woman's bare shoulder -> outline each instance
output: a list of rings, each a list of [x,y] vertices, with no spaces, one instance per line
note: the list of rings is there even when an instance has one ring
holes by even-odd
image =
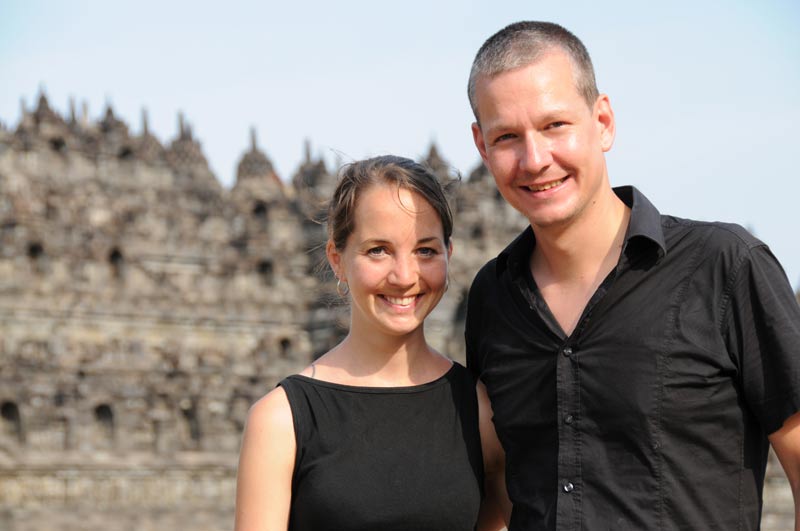
[[[260,430],[265,429],[270,431],[290,429],[293,429],[293,425],[292,412],[286,392],[283,387],[278,386],[253,404],[250,409],[247,422],[248,429],[256,429]]]

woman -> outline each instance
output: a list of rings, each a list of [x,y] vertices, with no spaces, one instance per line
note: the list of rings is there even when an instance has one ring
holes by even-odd
[[[383,156],[351,164],[344,169],[328,209],[327,259],[337,279],[337,291],[351,302],[351,323],[347,338],[300,373],[289,377],[252,407],[247,421],[240,458],[236,508],[236,530],[449,530],[496,529],[502,526],[499,505],[485,499],[503,499],[503,456],[493,428],[488,399],[464,368],[438,353],[425,340],[423,323],[447,289],[447,268],[452,249],[452,216],[438,179],[409,158]],[[488,491],[498,497],[482,497],[485,474]]]

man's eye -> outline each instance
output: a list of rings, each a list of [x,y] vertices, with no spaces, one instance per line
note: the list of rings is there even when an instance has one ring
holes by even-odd
[[[514,138],[515,134],[514,136],[512,133],[507,133],[496,137],[495,142],[496,143],[500,142]]]
[[[558,128],[563,126],[566,125],[566,122],[558,121],[550,123],[547,128],[549,129]]]

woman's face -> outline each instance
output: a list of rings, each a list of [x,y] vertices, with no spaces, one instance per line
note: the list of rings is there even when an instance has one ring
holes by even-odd
[[[330,241],[327,248],[328,258],[338,278],[349,284],[351,303],[351,333],[379,333],[398,336],[421,332],[423,321],[440,300],[446,289],[448,264],[451,248],[445,243],[441,220],[435,209],[418,193],[390,184],[377,184],[364,189],[358,197],[354,214],[354,231],[348,237],[345,249],[337,250]]]

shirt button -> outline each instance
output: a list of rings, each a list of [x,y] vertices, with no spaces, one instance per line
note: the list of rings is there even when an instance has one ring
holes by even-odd
[[[562,486],[563,491],[566,493],[571,493],[574,489],[574,485],[570,482],[565,482]]]
[[[572,353],[573,355],[573,351],[570,347],[566,347],[562,350],[562,354],[567,357],[571,357]]]
[[[572,424],[574,420],[574,418],[573,416],[568,414],[564,418],[564,422],[569,425],[570,424]]]

